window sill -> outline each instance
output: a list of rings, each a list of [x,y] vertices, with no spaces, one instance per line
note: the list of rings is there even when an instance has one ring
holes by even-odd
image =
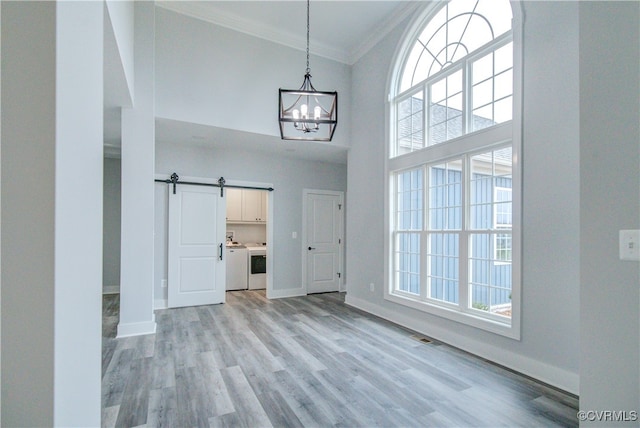
[[[520,329],[515,327],[513,321],[506,322],[502,322],[478,316],[470,312],[465,312],[446,306],[420,300],[401,293],[393,293],[385,291],[385,299],[389,301],[446,319],[453,321],[486,331],[516,340],[520,340]]]

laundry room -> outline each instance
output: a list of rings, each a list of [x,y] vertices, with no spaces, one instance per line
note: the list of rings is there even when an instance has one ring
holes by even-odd
[[[229,188],[227,193],[226,232],[226,291],[266,289],[267,250],[268,190],[240,189]]]

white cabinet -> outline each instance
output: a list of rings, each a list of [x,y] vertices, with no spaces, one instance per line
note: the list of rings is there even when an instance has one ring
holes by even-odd
[[[266,211],[266,191],[252,190],[246,190],[242,189],[242,217],[243,221],[247,221],[266,222],[267,218]]]
[[[265,223],[267,220],[267,191],[244,189],[233,189],[227,189],[227,222],[255,223]]]
[[[226,248],[226,290],[243,290],[248,288],[248,274],[247,249],[243,248]]]
[[[226,217],[227,221],[242,221],[242,189],[227,189],[227,210]]]

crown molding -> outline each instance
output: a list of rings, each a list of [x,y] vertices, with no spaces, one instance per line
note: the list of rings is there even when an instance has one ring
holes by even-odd
[[[220,9],[216,9],[210,2],[205,6],[203,2],[191,1],[181,1],[159,0],[154,4],[165,9],[214,24],[302,51],[306,51],[306,38],[239,16]],[[379,24],[377,28],[351,51],[327,45],[314,40],[310,50],[312,54],[352,66],[357,61],[385,37],[400,23],[417,10],[424,1],[408,1],[406,5],[398,9]]]
[[[156,5],[165,9],[208,22],[227,28],[299,50],[306,51],[306,38],[262,24],[215,8],[210,5],[205,7],[200,2],[180,1],[171,1],[161,0],[156,1]],[[312,54],[346,64],[350,64],[349,51],[332,47],[314,40],[310,50]]]

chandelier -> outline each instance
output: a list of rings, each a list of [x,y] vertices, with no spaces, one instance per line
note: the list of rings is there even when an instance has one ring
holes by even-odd
[[[337,92],[318,91],[312,86],[309,62],[309,0],[307,0],[306,70],[302,86],[298,90],[279,89],[279,123],[282,140],[298,140],[331,141],[337,124]]]

